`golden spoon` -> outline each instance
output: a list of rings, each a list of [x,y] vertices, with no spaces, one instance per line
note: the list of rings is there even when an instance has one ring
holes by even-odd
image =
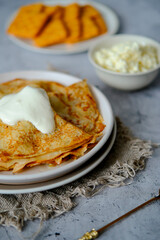
[[[89,232],[85,233],[81,238],[78,239],[80,240],[89,240],[97,238],[101,232],[102,232],[109,227],[121,220],[125,218],[126,217],[127,217],[141,208],[156,200],[160,199],[160,188],[159,190],[159,195],[153,198],[152,198],[140,205],[123,215],[111,222],[101,228],[97,230],[93,229]]]

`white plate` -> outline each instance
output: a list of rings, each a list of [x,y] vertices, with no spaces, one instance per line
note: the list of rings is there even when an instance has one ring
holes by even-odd
[[[85,0],[76,0],[78,1],[72,0],[57,0],[51,1],[53,0],[49,1],[44,1],[45,4],[52,5],[67,5],[73,2],[77,2],[81,5],[89,4],[92,5],[99,10],[103,17],[106,23],[108,28],[108,32],[107,33],[95,38],[81,42],[71,45],[63,44],[59,44],[52,46],[41,48],[36,47],[33,45],[31,40],[28,40],[20,38],[10,35],[8,35],[10,39],[16,43],[18,45],[26,49],[42,53],[55,54],[68,54],[82,52],[88,50],[91,45],[95,43],[98,39],[102,39],[104,35],[105,36],[108,35],[112,35],[116,33],[119,27],[119,21],[117,16],[110,8],[105,5],[101,4],[97,2]],[[16,13],[14,13],[12,17],[9,20],[7,24],[7,29],[10,24],[14,17],[15,17]]]
[[[101,148],[106,142],[110,135],[113,128],[114,120],[112,109],[110,104],[107,98],[94,86],[89,86],[92,92],[96,101],[100,112],[103,117],[106,127],[103,132],[103,135],[97,145],[83,156],[74,161],[68,162],[68,161],[58,166],[52,168],[44,165],[31,168],[25,170],[21,173],[14,174],[9,171],[4,171],[0,172],[0,183],[11,184],[25,184],[44,181],[62,176],[72,171],[78,167],[83,164],[97,152],[101,149]],[[36,79],[55,81],[62,84],[67,86],[77,82],[82,81],[79,78],[62,73],[45,71],[25,71],[23,72],[15,72],[0,74],[0,81],[5,82],[17,78],[24,78],[29,80]]]
[[[103,160],[106,161],[108,160],[104,158],[107,156],[111,149],[115,141],[117,130],[116,122],[115,121],[114,127],[109,139],[100,151],[82,166],[73,172],[70,173],[62,177],[43,182],[25,185],[16,185],[0,184],[0,194],[21,194],[25,193],[38,192],[56,188],[74,181],[78,179],[88,173],[101,163]]]

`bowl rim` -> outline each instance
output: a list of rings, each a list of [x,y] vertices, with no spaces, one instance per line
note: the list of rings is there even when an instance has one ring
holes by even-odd
[[[89,51],[88,52],[88,57],[90,62],[93,66],[99,70],[113,75],[126,76],[130,77],[131,76],[139,76],[148,74],[153,72],[157,70],[159,70],[160,66],[160,60],[156,67],[147,71],[143,72],[135,73],[123,73],[109,70],[103,67],[96,63],[92,55],[97,47],[102,44],[106,42],[106,41],[110,41],[114,38],[118,38],[119,37],[123,39],[123,37],[136,38],[143,38],[144,40],[148,40],[153,42],[153,46],[154,45],[156,49],[160,51],[160,43],[155,40],[151,38],[146,37],[141,35],[125,34],[116,34],[116,35],[104,37],[101,41],[99,41],[90,47]],[[126,40],[122,40],[125,42]],[[128,41],[132,41],[130,40],[128,40]]]

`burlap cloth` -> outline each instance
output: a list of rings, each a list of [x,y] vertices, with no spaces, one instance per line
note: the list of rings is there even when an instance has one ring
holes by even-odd
[[[146,159],[152,155],[152,145],[149,141],[145,141],[134,137],[126,127],[122,123],[118,118],[117,121],[117,135],[115,143],[110,153],[104,161],[94,170],[85,176],[78,180],[65,186],[60,187],[56,189],[37,193],[8,195],[0,195],[0,224],[13,226],[20,230],[23,226],[26,220],[31,220],[38,218],[42,220],[47,219],[50,217],[55,217],[64,213],[72,209],[76,204],[76,198],[80,196],[90,197],[99,191],[104,187],[118,187],[130,183],[138,170],[144,169]]]

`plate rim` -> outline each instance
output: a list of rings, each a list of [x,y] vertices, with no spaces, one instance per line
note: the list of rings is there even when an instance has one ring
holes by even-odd
[[[105,9],[106,12],[108,12],[114,20],[114,27],[111,31],[94,38],[88,40],[77,43],[78,44],[80,43],[80,49],[78,48],[71,48],[73,47],[63,50],[58,50],[53,48],[47,47],[42,48],[34,47],[34,45],[31,45],[25,42],[26,41],[22,39],[12,35],[7,34],[9,39],[17,45],[27,50],[29,50],[33,52],[41,53],[45,54],[62,55],[74,54],[86,51],[88,51],[90,47],[90,45],[95,43],[95,41],[98,41],[102,39],[107,36],[113,35],[118,31],[120,24],[120,22],[118,16],[114,10],[107,5],[105,4],[93,1],[92,2],[88,0],[54,0],[49,0],[51,1],[44,0],[43,3],[45,4],[49,4],[54,5],[60,2],[64,2],[59,4],[64,4],[64,5],[75,2],[82,4],[89,4],[94,6],[98,8]],[[5,28],[7,31],[8,27],[16,14],[18,10],[18,9],[12,13],[6,22],[6,26]],[[82,45],[89,44],[85,47]],[[76,46],[76,44],[73,45]]]
[[[107,134],[102,137],[102,138],[97,144],[91,151],[87,153],[87,159],[85,159],[86,157],[85,155],[72,162],[65,166],[61,166],[57,172],[61,172],[66,171],[62,169],[67,169],[69,173],[69,168],[77,168],[76,165],[78,165],[78,167],[83,164],[99,150],[105,143],[109,137],[112,131],[114,123],[114,116],[112,108],[110,103],[106,96],[98,89],[95,86],[88,84],[92,87],[91,90],[96,90],[105,100],[108,105],[108,109],[109,109],[111,115],[110,116],[111,122],[109,122],[108,127]],[[41,75],[39,76],[49,74],[52,79],[53,76],[53,79],[57,76],[61,77],[62,76],[64,77],[66,82],[67,77],[69,80],[71,77],[71,81],[77,82],[82,81],[80,78],[67,74],[58,72],[44,71],[18,71],[20,72],[14,71],[16,72],[12,72],[0,74],[0,79],[2,79],[9,75],[8,79],[13,79],[17,77],[21,77],[25,78],[24,75],[28,74],[31,76],[34,74]],[[13,181],[13,185],[21,181],[23,181],[27,179],[27,182],[36,181],[39,177],[40,174],[41,176],[40,178],[46,179],[44,178],[53,178],[53,175],[57,175],[54,173],[53,169],[40,173],[38,173],[26,175],[7,175],[0,174],[0,181],[1,183],[5,181],[6,182]],[[41,79],[45,76],[41,77],[37,77],[37,79]],[[44,80],[47,80],[48,76],[47,78],[46,76]],[[5,80],[1,82],[5,82],[7,80]],[[25,184],[27,183],[23,183],[21,184]],[[34,75],[33,78],[31,79],[34,79]],[[14,75],[14,77],[11,76]],[[54,81],[55,81],[55,80],[51,80]],[[28,180],[31,179],[33,180]]]
[[[44,191],[49,190],[63,186],[77,180],[82,177],[84,176],[98,166],[110,152],[114,144],[116,138],[117,132],[117,124],[115,119],[114,121],[114,125],[113,130],[110,137],[111,137],[111,139],[108,146],[102,154],[93,162],[87,163],[81,166],[77,170],[73,171],[66,175],[59,178],[57,178],[61,181],[57,183],[49,183],[49,185],[46,185],[49,181],[50,182],[57,180],[57,179],[51,179],[47,181],[36,183],[30,184],[26,184],[27,185],[32,187],[30,188],[24,189],[23,190],[24,185],[19,185],[22,189],[13,189],[15,185],[4,184],[0,184],[0,194],[10,194],[8,195],[15,194],[22,194],[31,193],[40,192]],[[2,189],[1,190],[1,185],[6,186],[6,187],[9,186],[12,188],[10,190]],[[42,186],[37,187],[34,185],[38,185],[43,184],[44,182],[44,185]],[[88,163],[89,167],[84,166]],[[76,174],[76,172],[79,172],[79,171],[81,172]],[[63,179],[64,177],[64,181]]]

